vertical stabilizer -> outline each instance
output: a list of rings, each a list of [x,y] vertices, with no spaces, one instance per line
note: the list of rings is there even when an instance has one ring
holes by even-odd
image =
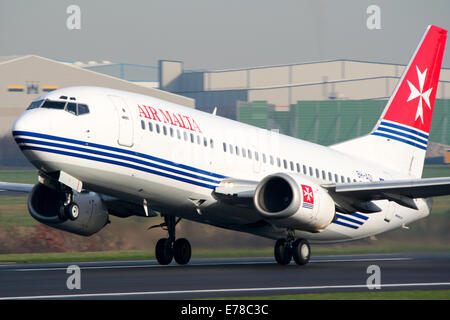
[[[381,164],[393,170],[408,174],[413,177],[421,177],[431,124],[433,111],[446,40],[447,30],[434,26],[429,26],[397,85],[373,131],[368,135],[334,145],[332,148]]]

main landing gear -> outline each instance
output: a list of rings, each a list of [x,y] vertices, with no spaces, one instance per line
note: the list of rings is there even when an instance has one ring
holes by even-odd
[[[174,258],[178,264],[183,265],[187,264],[190,260],[191,256],[191,247],[189,242],[186,238],[175,239],[175,227],[177,223],[182,219],[180,218],[177,219],[173,216],[164,216],[164,223],[159,225],[150,227],[149,229],[155,227],[165,227],[168,232],[168,238],[161,238],[157,243],[155,249],[155,253],[157,261],[162,265],[167,265],[171,263]]]
[[[278,264],[283,265],[288,265],[291,261],[293,257],[297,265],[306,265],[309,261],[311,252],[309,242],[305,239],[298,239],[294,241],[294,237],[289,235],[287,239],[278,239],[275,244],[274,249],[274,255],[276,260]]]

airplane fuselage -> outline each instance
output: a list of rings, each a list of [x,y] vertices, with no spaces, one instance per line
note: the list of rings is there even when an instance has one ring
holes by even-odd
[[[13,130],[14,137],[21,139],[19,145],[26,156],[39,170],[48,173],[62,170],[82,181],[84,188],[103,194],[132,199],[137,202],[146,199],[153,210],[175,215],[190,220],[235,230],[248,232],[275,239],[282,237],[286,230],[261,224],[261,217],[255,210],[219,203],[211,194],[223,179],[230,178],[257,181],[272,173],[285,172],[301,175],[318,184],[379,181],[406,178],[410,177],[376,163],[353,157],[329,147],[322,146],[199,111],[147,96],[110,89],[94,87],[72,87],[51,92],[38,99],[65,101],[59,97],[74,97],[78,103],[87,104],[89,113],[76,115],[61,109],[36,108],[26,111],[17,121]],[[432,208],[429,200],[415,199],[418,210],[410,209],[387,200],[374,201],[383,211],[370,214],[355,213],[350,215],[337,214],[332,223],[321,232],[315,233],[296,231],[296,236],[315,241],[344,241],[362,238],[397,228],[427,216]]]

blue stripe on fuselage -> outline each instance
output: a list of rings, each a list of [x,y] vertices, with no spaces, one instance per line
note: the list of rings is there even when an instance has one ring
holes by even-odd
[[[132,162],[144,165],[158,169],[167,171],[192,178],[218,184],[221,181],[211,179],[201,176],[187,172],[179,170],[142,160],[120,155],[110,153],[97,150],[67,145],[52,142],[30,139],[16,138],[16,143],[21,143],[43,145],[48,147],[52,147],[71,150],[76,151],[99,155],[126,161]]]
[[[21,150],[32,150],[51,153],[80,158],[100,162],[126,167],[137,170],[157,175],[176,180],[210,189],[214,189],[216,186],[195,181],[181,177],[143,167],[127,163],[114,160],[95,157],[83,154],[76,153],[65,151],[59,150],[40,147],[30,146],[20,146]]]
[[[182,169],[191,171],[196,173],[210,176],[216,178],[221,179],[228,178],[225,176],[193,167],[177,163],[153,156],[129,150],[118,148],[100,144],[92,143],[87,141],[83,141],[40,133],[24,131],[13,131],[13,136],[27,136],[40,138],[44,139],[57,141],[80,145],[100,149],[117,152],[139,157],[150,160],[163,163],[169,165]]]

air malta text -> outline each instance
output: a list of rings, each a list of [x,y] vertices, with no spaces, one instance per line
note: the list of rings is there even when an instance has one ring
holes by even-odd
[[[193,131],[197,132],[202,133],[200,128],[194,119],[188,116],[179,114],[172,112],[163,110],[159,108],[157,109],[153,107],[144,105],[138,105],[139,111],[139,116],[145,118],[169,124]]]

